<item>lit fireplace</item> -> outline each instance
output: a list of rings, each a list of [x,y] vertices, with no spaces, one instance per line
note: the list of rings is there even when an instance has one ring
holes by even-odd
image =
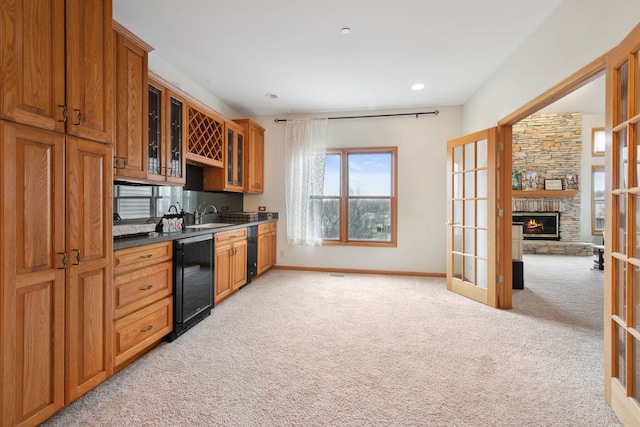
[[[560,240],[559,226],[560,226],[560,212],[512,212],[513,224],[522,224],[523,228],[523,238],[526,240]]]

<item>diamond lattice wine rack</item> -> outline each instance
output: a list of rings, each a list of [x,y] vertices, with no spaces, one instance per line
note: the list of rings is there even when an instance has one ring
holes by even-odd
[[[199,110],[190,105],[188,108],[188,147],[187,160],[191,163],[219,167],[223,167],[224,127],[224,120],[214,117]]]

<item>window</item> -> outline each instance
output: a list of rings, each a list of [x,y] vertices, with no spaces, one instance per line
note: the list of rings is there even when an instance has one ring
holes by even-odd
[[[312,197],[321,204],[322,214],[322,232],[323,244],[328,245],[332,244],[378,246],[396,247],[397,173],[397,147],[385,147],[383,148],[365,148],[327,149],[325,160],[325,174],[323,194]]]
[[[604,230],[605,214],[605,173],[604,166],[592,166],[592,209],[591,213],[592,221],[592,235],[602,235]]]
[[[592,156],[604,156],[605,152],[605,128],[592,128]]]
[[[114,186],[113,198],[114,214],[118,214],[121,219],[138,219],[154,217],[160,217],[168,211],[171,204],[176,204],[180,207],[180,201],[184,200],[182,196],[183,190],[181,187],[169,186],[155,186],[118,184]]]

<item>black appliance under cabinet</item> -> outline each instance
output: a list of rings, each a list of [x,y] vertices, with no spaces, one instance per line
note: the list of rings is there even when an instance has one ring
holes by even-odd
[[[247,284],[251,282],[257,275],[257,225],[247,226]]]
[[[213,282],[214,278],[213,251],[213,238],[212,234],[208,234],[174,241],[173,276],[173,332],[164,337],[164,341],[172,341],[209,315],[213,306]]]

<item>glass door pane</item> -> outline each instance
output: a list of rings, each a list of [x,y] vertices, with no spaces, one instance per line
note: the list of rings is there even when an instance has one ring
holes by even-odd
[[[169,176],[179,178],[183,176],[182,166],[183,128],[182,117],[183,119],[183,103],[175,98],[171,97],[170,116],[171,123],[170,134],[170,152],[169,156],[170,160],[169,171]]]
[[[617,120],[616,125],[625,122],[628,118],[628,114],[629,92],[628,88],[629,70],[629,65],[627,61],[618,69],[617,76],[617,87],[618,103],[617,108],[618,112],[616,116]]]
[[[244,139],[242,134],[238,132],[237,137],[236,161],[236,185],[240,187],[243,185],[243,148]]]
[[[235,133],[233,129],[227,129],[227,153],[226,178],[228,186],[234,186],[234,151]]]
[[[147,167],[150,174],[161,175],[161,133],[162,125],[161,121],[162,103],[162,91],[150,84],[148,87],[148,163]]]

